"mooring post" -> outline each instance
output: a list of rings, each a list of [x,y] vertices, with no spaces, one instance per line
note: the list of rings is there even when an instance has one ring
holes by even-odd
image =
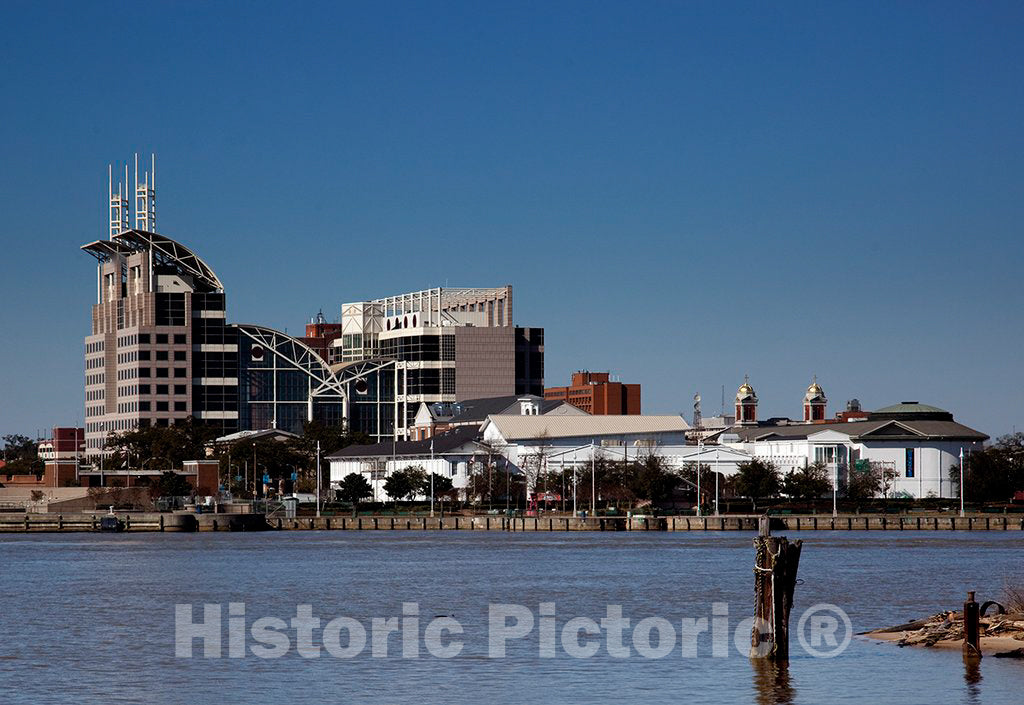
[[[963,650],[965,655],[974,656],[980,658],[982,654],[980,647],[980,608],[979,604],[975,599],[975,591],[968,591],[966,600],[963,606],[964,626],[964,639]]]
[[[782,661],[788,660],[789,636],[789,619],[802,545],[802,541],[798,540],[791,544],[786,537],[771,537],[770,532],[770,519],[766,514],[759,518],[759,535],[754,541],[756,552],[754,572],[755,576],[755,621],[752,629],[750,658],[769,658]]]

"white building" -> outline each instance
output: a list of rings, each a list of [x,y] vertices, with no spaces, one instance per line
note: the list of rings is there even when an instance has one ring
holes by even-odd
[[[450,478],[454,488],[462,493],[467,487],[475,455],[478,461],[486,455],[477,442],[480,430],[474,426],[463,426],[425,440],[385,442],[369,445],[352,445],[326,456],[330,469],[330,485],[335,490],[343,478],[351,473],[363,474],[373,488],[372,501],[385,501],[393,499],[384,491],[384,482],[393,473],[411,466],[421,467],[428,474],[433,473]]]
[[[686,445],[686,434],[690,427],[679,415],[570,416],[522,416],[490,416],[482,427],[482,445],[504,456],[511,467],[530,473],[535,472],[539,463],[548,471],[558,471],[565,467],[590,466],[592,459],[603,458],[612,461],[636,460],[643,456],[655,455],[664,459],[669,467],[680,468],[689,463],[699,462],[719,469],[724,474],[733,474],[740,463],[750,460],[750,456],[740,450],[715,446]]]
[[[723,445],[773,463],[786,474],[816,462],[824,463],[832,476],[839,478],[840,486],[845,483],[846,473],[872,465],[896,475],[888,495],[920,498],[930,496],[950,498],[957,495],[957,487],[949,478],[949,469],[959,464],[961,451],[965,454],[981,449],[988,436],[954,421],[952,413],[911,400],[846,420],[807,422],[802,423],[780,420],[739,425],[719,436]]]

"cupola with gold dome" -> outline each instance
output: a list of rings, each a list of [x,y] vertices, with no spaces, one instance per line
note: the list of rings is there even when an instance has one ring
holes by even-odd
[[[827,403],[827,399],[823,390],[817,382],[816,375],[811,384],[807,389],[804,399],[803,406],[804,415],[803,416],[804,422],[811,423],[824,421],[826,412]]]
[[[757,408],[758,400],[755,392],[753,388],[749,383],[749,377],[745,376],[744,382],[738,389],[735,400],[736,422],[739,424],[756,424],[757,420]]]

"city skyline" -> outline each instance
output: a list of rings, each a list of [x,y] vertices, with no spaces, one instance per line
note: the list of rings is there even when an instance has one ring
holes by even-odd
[[[525,10],[484,11],[457,7],[460,21],[446,24],[425,9],[323,12],[320,27],[266,8],[243,19],[253,46],[233,52],[216,41],[235,18],[226,9],[196,9],[187,23],[163,5],[143,13],[128,7],[118,28],[105,27],[96,12],[67,6],[45,34],[41,8],[17,7],[3,35],[10,135],[0,201],[8,260],[3,327],[17,344],[6,348],[0,433],[22,433],[83,422],[81,343],[96,285],[80,243],[106,236],[106,164],[155,151],[160,172],[156,230],[203,253],[231,291],[227,317],[298,333],[318,310],[334,321],[344,303],[425,287],[508,283],[516,287],[516,324],[545,327],[546,386],[563,385],[574,370],[608,371],[643,387],[644,413],[691,413],[692,395],[701,392],[705,415],[718,413],[723,384],[726,410],[747,373],[761,401],[761,415],[800,418],[802,397],[815,374],[829,398],[829,418],[856,396],[867,410],[911,399],[948,409],[961,421],[996,437],[1016,429],[1023,399],[1016,351],[1023,343],[1014,280],[1020,255],[1021,138],[1016,129],[1024,111],[1013,73],[1018,7],[993,4],[966,14],[938,3],[924,7],[750,8],[747,17],[707,7],[649,9],[640,15],[610,6]],[[115,64],[138,89],[121,111],[104,91],[104,69]],[[118,59],[119,36],[164,36],[135,65]],[[504,23],[522,30],[507,39]]]

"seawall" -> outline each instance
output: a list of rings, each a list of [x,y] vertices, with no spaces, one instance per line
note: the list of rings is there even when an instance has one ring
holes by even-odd
[[[209,531],[319,530],[394,531],[491,531],[514,532],[595,531],[736,531],[757,533],[758,516],[685,517],[681,516],[660,517],[650,516],[574,518],[558,517],[448,516],[444,517],[372,516],[350,517],[346,516],[281,518],[252,514],[216,514],[116,512],[120,530],[133,532],[144,531],[180,532]],[[1024,515],[976,515],[962,517],[945,515],[901,516],[885,515],[788,515],[771,517],[772,529],[779,532],[823,531],[1024,531]],[[0,532],[72,532],[100,530],[105,513],[74,513],[56,514],[10,513],[0,515]]]

